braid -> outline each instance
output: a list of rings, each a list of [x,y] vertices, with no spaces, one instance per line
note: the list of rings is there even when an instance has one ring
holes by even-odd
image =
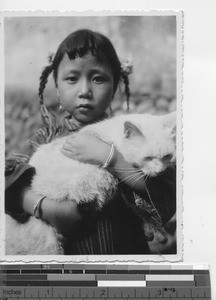
[[[40,77],[39,93],[38,94],[40,99],[40,103],[42,119],[48,126],[49,128],[49,132],[46,143],[50,142],[57,131],[58,130],[56,126],[56,118],[47,108],[44,103],[43,98],[43,93],[47,83],[49,75],[52,73],[53,69],[53,65],[51,62],[51,64],[47,66],[44,68]]]
[[[125,85],[126,103],[127,101],[127,110],[129,113],[129,106],[130,94],[129,83],[129,79],[127,74],[123,73],[122,76],[123,81]]]
[[[39,93],[40,103],[41,104],[43,104],[43,93],[48,80],[48,76],[50,75],[53,70],[53,68],[52,64],[50,65],[49,65],[44,68],[40,77]]]

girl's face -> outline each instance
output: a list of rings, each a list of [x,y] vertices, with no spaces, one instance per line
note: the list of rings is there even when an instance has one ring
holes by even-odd
[[[69,113],[78,121],[84,124],[95,121],[102,116],[112,100],[114,93],[114,86],[112,70],[109,66],[99,63],[96,57],[95,57],[90,54],[85,55],[82,58],[78,57],[73,60],[70,60],[67,54],[65,54],[58,68],[57,88],[62,104],[63,109]]]

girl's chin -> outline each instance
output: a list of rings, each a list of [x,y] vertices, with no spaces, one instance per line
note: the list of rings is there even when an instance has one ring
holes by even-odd
[[[79,113],[74,114],[76,113],[72,112],[74,113],[72,114],[75,119],[80,123],[84,125],[86,125],[90,123],[96,122],[101,119],[102,119],[105,113],[103,113],[98,116],[97,114],[92,114],[93,110],[79,110]]]
[[[93,120],[97,119],[93,116],[87,115],[77,115],[79,116],[74,116],[74,117],[78,122],[83,124],[84,125],[90,123],[95,121]]]

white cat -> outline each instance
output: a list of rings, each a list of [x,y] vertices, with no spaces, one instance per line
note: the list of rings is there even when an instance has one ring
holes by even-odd
[[[145,114],[137,114],[123,115],[91,125],[85,127],[75,134],[79,134],[83,132],[93,135],[95,135],[104,141],[114,143],[116,149],[122,153],[123,157],[143,174],[143,176],[155,176],[159,173],[165,170],[169,163],[175,161],[175,137],[176,113],[162,116],[156,116]],[[31,158],[29,164],[35,167],[36,173],[32,182],[32,188],[38,195],[45,195],[54,201],[69,201],[68,199],[76,200],[79,203],[84,201],[88,202],[97,200],[97,205],[98,209],[102,209],[103,205],[112,199],[117,189],[118,181],[111,173],[95,165],[81,163],[68,158],[62,154],[60,150],[65,141],[66,137],[55,140],[49,144],[41,145]],[[59,242],[57,234],[54,228],[42,221],[31,216],[26,223],[21,224],[6,214],[6,234],[5,253],[8,255],[24,255],[28,254],[40,255],[42,254],[51,255],[63,254],[63,250]]]

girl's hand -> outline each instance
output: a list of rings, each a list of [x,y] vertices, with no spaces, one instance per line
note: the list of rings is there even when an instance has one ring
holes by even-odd
[[[72,159],[77,160],[81,162],[100,165],[103,165],[107,158],[109,154],[110,150],[110,145],[102,141],[98,138],[92,135],[81,133],[80,133],[69,136],[67,139],[61,150],[62,153],[66,156]]]

